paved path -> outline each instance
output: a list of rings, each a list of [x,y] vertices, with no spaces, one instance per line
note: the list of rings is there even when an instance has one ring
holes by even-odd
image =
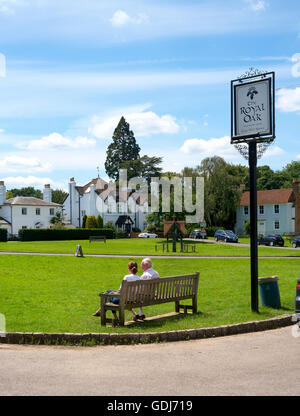
[[[196,256],[188,255],[190,256],[182,255],[151,255],[147,254],[143,255],[127,254],[84,254],[85,257],[113,258],[143,258],[148,257],[160,259],[170,259],[168,258],[177,259],[249,259],[249,256]],[[74,254],[70,253],[58,253],[36,252],[20,252],[0,251],[0,255],[23,255],[44,256],[63,256],[74,257]],[[259,259],[300,259],[300,251],[298,256],[258,256]]]
[[[244,334],[221,338],[160,344],[125,346],[74,347],[26,346],[0,344],[0,395],[135,395],[300,395],[299,358],[300,338],[294,338],[291,333],[292,327],[258,333]]]

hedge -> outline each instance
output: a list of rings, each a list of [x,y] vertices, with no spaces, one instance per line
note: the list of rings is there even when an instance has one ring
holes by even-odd
[[[65,240],[88,240],[90,236],[105,236],[107,239],[111,239],[115,237],[114,231],[110,229],[84,229],[80,228],[76,229],[52,229],[49,228],[45,229],[20,229],[18,234],[21,241],[42,241]]]
[[[1,228],[0,229],[0,241],[3,242],[7,242],[7,229]]]

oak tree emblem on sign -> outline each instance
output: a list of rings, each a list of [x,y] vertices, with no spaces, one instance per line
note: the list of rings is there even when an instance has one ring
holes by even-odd
[[[255,87],[250,87],[247,94],[247,97],[250,96],[250,99],[253,100],[255,94],[258,94],[258,92]]]

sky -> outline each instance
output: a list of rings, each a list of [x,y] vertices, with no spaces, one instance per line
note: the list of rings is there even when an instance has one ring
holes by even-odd
[[[191,0],[43,0],[0,0],[0,179],[5,181],[7,189],[33,186],[40,189],[49,182],[54,189],[68,189],[69,178],[73,177],[79,186],[98,176],[107,178],[104,167],[107,146],[111,143],[114,129],[122,115],[128,121],[143,155],[163,157],[163,170],[180,172],[185,166],[192,167],[199,165],[204,158],[218,155],[230,163],[248,164],[230,142],[230,81],[244,74],[249,68],[275,72],[276,94],[276,139],[259,161],[259,165],[268,165],[276,171],[294,160],[300,160],[299,124],[300,120],[300,0]]]

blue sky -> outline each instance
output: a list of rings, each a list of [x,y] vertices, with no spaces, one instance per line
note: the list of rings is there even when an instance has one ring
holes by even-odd
[[[141,154],[162,156],[164,170],[180,171],[184,166],[195,167],[205,157],[218,155],[233,163],[247,163],[230,143],[230,82],[251,67],[276,72],[276,140],[259,162],[278,170],[293,160],[300,160],[299,128],[300,112],[300,5],[298,0],[185,0],[121,0],[0,0],[0,178],[5,181],[7,188],[26,186],[44,187],[45,182],[66,190],[69,178],[73,176],[78,184],[83,184],[97,176],[97,166],[102,177],[106,177],[104,167],[106,150],[119,119],[123,115],[129,123],[141,148]]]

